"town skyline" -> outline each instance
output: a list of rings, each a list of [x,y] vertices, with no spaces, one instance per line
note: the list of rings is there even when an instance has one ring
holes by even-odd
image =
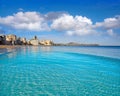
[[[44,1],[40,0],[31,0],[28,4],[27,0],[23,0],[17,1],[19,0],[13,0],[14,2],[5,0],[1,0],[0,3],[1,14],[0,15],[0,34],[14,34],[18,36],[19,37],[25,37],[29,39],[36,35],[39,39],[46,39],[54,41],[60,43],[65,42],[75,42],[92,44],[109,45],[120,45],[120,11],[119,13],[120,5],[120,0],[112,1],[114,0],[109,0],[103,1],[105,0],[93,0],[89,1],[89,0],[82,1],[78,0],[73,0],[67,1],[69,0],[63,1],[65,0],[59,1],[53,0],[52,2],[49,0]]]

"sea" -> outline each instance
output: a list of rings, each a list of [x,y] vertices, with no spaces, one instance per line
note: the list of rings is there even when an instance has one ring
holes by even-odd
[[[13,49],[9,48],[0,49],[0,96],[120,96],[120,47],[118,46],[85,46],[87,47],[79,46],[21,46],[23,47],[11,48]]]

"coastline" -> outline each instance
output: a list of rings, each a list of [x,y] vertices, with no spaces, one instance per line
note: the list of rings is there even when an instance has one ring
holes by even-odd
[[[120,46],[114,46],[108,45],[110,46],[106,45],[108,46],[100,45],[36,45],[38,48],[38,46],[45,47],[60,46],[70,46],[68,47],[73,46],[86,47],[120,47]],[[34,46],[32,45],[0,45],[0,49],[9,48],[13,49],[12,48],[24,47],[29,46]]]

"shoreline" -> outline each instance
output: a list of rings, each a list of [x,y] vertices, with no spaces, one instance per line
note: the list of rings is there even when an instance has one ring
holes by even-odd
[[[88,45],[49,45],[51,46],[47,45],[49,46],[43,45],[37,45],[33,47],[35,47],[37,46],[37,47],[41,46],[42,47],[50,47],[54,46],[52,47],[57,46],[70,46],[68,47],[73,46],[86,47],[120,47],[120,46],[113,46],[109,45],[111,46],[106,46],[102,45],[96,46],[90,45],[92,46]],[[34,45],[0,45],[0,49],[9,48],[14,48],[23,47],[32,46]]]
[[[9,48],[14,48],[21,47],[21,45],[0,45],[0,49]]]

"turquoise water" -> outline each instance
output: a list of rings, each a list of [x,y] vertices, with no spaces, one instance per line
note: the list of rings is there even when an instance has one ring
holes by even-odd
[[[28,47],[24,47],[13,49],[0,49],[0,96],[120,96],[120,47],[61,47],[40,47],[34,46],[29,47],[27,46]]]

